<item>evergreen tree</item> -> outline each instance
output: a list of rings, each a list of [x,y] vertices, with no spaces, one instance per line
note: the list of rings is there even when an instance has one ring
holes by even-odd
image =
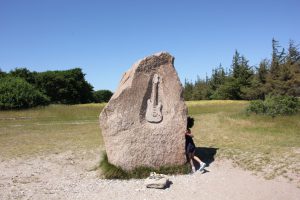
[[[257,68],[254,70],[249,65],[247,59],[236,50],[233,57],[231,67],[228,74],[221,65],[217,68],[212,70],[211,78],[206,77],[205,81],[199,78],[195,83],[185,82],[185,92],[184,96],[188,99],[203,99],[207,98],[212,99],[246,99],[250,100],[255,99],[264,99],[268,95],[281,95],[300,96],[300,53],[298,47],[293,40],[290,40],[287,53],[283,47],[282,49],[278,42],[273,37],[272,42],[272,56],[270,60],[266,59],[262,60]]]
[[[289,43],[288,53],[287,58],[287,62],[289,65],[293,65],[300,62],[300,53],[298,49],[298,46],[300,45],[296,45],[294,41],[292,40],[290,40]]]
[[[220,64],[218,68],[212,70],[212,74],[211,78],[209,82],[210,87],[213,91],[217,90],[220,86],[220,85],[224,84],[225,80],[226,80],[226,76],[225,71],[221,64]]]
[[[183,96],[186,101],[188,101],[192,100],[193,93],[194,87],[193,83],[189,82],[186,78],[185,80],[184,87]]]
[[[272,42],[272,57],[270,71],[271,78],[276,79],[279,77],[280,69],[280,65],[284,62],[285,56],[285,52],[284,48],[280,51],[279,52],[279,48],[281,48],[278,41],[276,41],[273,37]]]
[[[194,85],[192,96],[192,100],[202,100],[209,99],[210,94],[209,93],[210,91],[209,86],[207,82],[207,80],[203,80],[198,77],[197,76],[197,80]]]
[[[268,92],[267,82],[267,78],[269,71],[270,65],[268,60],[267,59],[263,59],[260,63],[258,68],[256,68],[256,73],[252,76],[251,81],[251,85],[249,89],[248,94],[246,99],[252,100],[255,99],[264,99],[266,95]]]
[[[226,81],[223,87],[221,87],[222,91],[221,90],[220,94],[227,94],[226,95],[226,98],[233,99],[245,99],[247,95],[246,92],[250,90],[249,89],[251,85],[251,77],[253,74],[253,72],[248,64],[249,61],[243,56],[240,56],[239,52],[236,49],[233,59],[231,67],[231,73],[227,80]]]
[[[242,85],[249,85],[249,79],[253,74],[253,73],[250,66],[248,64],[249,61],[243,56],[240,56],[240,55],[236,49],[231,68],[232,66],[232,74],[233,78],[237,81]]]
[[[298,47],[293,40],[290,40],[289,44],[288,53],[286,57],[286,62],[283,67],[283,69],[281,73],[281,80],[283,80],[284,84],[285,87],[287,91],[285,94],[293,96],[300,96],[300,53]]]
[[[280,51],[277,49],[280,48],[278,41],[273,39],[272,42],[273,51],[272,54],[272,60],[270,70],[267,80],[267,87],[271,94],[280,95],[288,95],[297,96],[298,94],[300,81],[299,77],[299,73],[297,73],[299,66],[299,52],[296,45],[292,40],[290,41],[287,56],[284,52],[284,48]]]
[[[212,75],[210,80],[209,81],[209,87],[210,89],[209,94],[209,98],[212,99],[223,99],[225,98],[223,93],[220,91],[219,91],[221,86],[224,85],[224,84],[226,81],[227,80],[226,73],[222,65],[220,64],[218,68],[212,70]]]
[[[259,68],[257,70],[258,76],[258,80],[261,84],[265,84],[267,79],[267,76],[269,72],[269,61],[266,59],[265,59],[261,61],[259,65]]]

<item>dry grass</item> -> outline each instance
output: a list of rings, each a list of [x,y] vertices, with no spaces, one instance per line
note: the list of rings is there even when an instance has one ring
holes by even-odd
[[[280,176],[285,177],[292,181],[299,181],[300,171],[300,154],[298,151],[300,148],[300,114],[292,116],[283,116],[274,118],[266,116],[261,116],[255,115],[247,116],[244,110],[248,103],[244,101],[212,101],[211,103],[206,101],[188,103],[191,115],[195,117],[195,124],[193,131],[195,135],[196,143],[200,146],[219,148],[217,155],[218,158],[227,158],[232,159],[234,163],[242,167],[255,173],[261,174],[267,178],[272,178]]]

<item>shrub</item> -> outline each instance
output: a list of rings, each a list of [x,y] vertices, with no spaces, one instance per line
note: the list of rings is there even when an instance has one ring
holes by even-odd
[[[108,102],[112,96],[114,94],[109,90],[99,90],[94,92],[93,93],[93,97],[95,102],[97,103]]]
[[[253,112],[257,114],[265,113],[265,106],[263,101],[261,100],[253,100],[255,101],[251,101],[249,106],[247,108],[247,112]]]
[[[268,95],[264,101],[260,100],[251,101],[249,106],[247,108],[247,112],[253,112],[257,114],[263,114],[268,115],[274,117],[280,115],[289,115],[294,114],[298,112],[300,107],[300,103],[298,99],[294,97],[288,96],[272,95],[274,96]]]
[[[264,103],[266,107],[266,114],[271,116],[282,115],[289,115],[297,113],[299,109],[299,101],[297,98],[289,96],[282,96],[276,95],[278,96],[267,96]]]
[[[33,86],[24,80],[24,79],[16,77],[7,76],[7,77],[0,78],[0,109],[11,109],[28,108],[40,105],[48,105],[49,103],[49,98],[43,94]]]

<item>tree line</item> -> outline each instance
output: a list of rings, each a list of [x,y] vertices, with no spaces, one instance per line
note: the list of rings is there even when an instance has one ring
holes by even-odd
[[[76,68],[68,70],[37,72],[32,72],[26,68],[17,68],[7,73],[0,70],[0,109],[28,108],[40,105],[47,105],[51,103],[60,104],[75,104],[97,102],[95,103],[107,102],[112,95],[112,92],[108,90],[104,90],[94,91],[92,85],[85,80],[85,75],[80,68]]]
[[[226,99],[237,100],[247,100],[264,99],[269,95],[278,95],[300,97],[300,53],[297,44],[292,40],[290,40],[287,50],[281,47],[278,41],[272,38],[272,55],[270,59],[263,59],[258,66],[250,66],[246,57],[242,55],[236,50],[233,56],[232,63],[228,71],[220,64],[217,68],[213,68],[211,78],[207,77],[203,79],[198,78],[195,82],[192,82],[185,80],[184,87],[184,96],[185,100],[219,99],[226,100]]]
[[[242,100],[254,100],[259,99],[264,100],[267,96],[278,95],[300,97],[300,53],[298,47],[294,41],[289,42],[287,50],[281,47],[278,41],[272,39],[272,55],[270,59],[263,59],[258,66],[250,66],[246,57],[242,55],[236,50],[233,56],[232,63],[228,71],[221,65],[213,69],[211,77],[207,77],[203,79],[198,78],[196,81],[192,82],[185,80],[183,93],[185,100],[221,99]],[[37,72],[28,70],[27,68],[17,68],[8,72],[4,72],[0,70],[0,109],[28,108],[40,105],[47,105],[51,103],[60,104],[73,104],[97,102],[108,102],[112,95],[112,91],[104,90],[94,91],[92,85],[85,80],[85,75],[80,68],[76,68],[68,70]]]

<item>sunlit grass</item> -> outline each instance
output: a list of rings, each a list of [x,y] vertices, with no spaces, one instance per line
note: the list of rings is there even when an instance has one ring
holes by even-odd
[[[252,115],[248,116],[244,110],[249,103],[245,101],[230,102],[224,101],[210,102],[204,101],[188,103],[190,113],[195,119],[195,125],[192,131],[194,132],[196,142],[199,146],[206,147],[214,147],[219,149],[217,153],[217,158],[228,158],[234,161],[234,163],[246,169],[251,170],[256,173],[261,173],[267,178],[273,178],[278,176],[282,176],[286,177],[290,180],[294,179],[296,173],[299,177],[300,167],[299,165],[300,161],[300,114],[289,116],[281,116],[273,118],[268,116]]]
[[[247,101],[241,101],[223,100],[205,100],[201,101],[190,101],[186,102],[190,116],[191,115],[203,114],[208,113],[216,113],[220,112],[229,113],[236,113],[241,111],[250,103]]]
[[[52,105],[48,107],[44,107],[27,110],[13,111],[0,111],[0,157],[5,158],[9,158],[23,156],[29,156],[34,154],[49,153],[56,153],[69,150],[90,149],[103,145],[102,137],[98,119],[99,114],[104,106],[104,104],[85,104],[81,105]]]

